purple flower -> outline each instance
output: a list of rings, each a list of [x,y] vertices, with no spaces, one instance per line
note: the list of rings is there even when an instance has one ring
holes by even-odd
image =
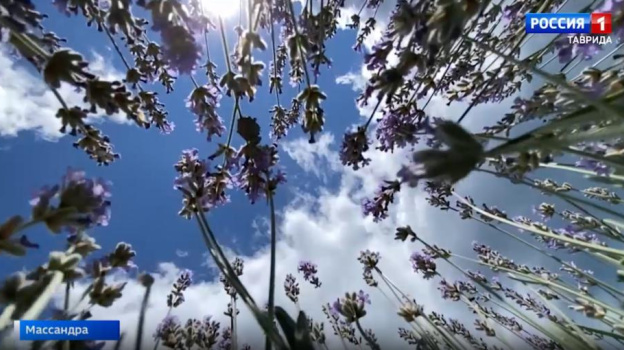
[[[298,267],[298,271],[303,273],[304,277],[304,280],[308,281],[318,289],[322,284],[316,274],[318,274],[317,265],[307,261],[301,261]]]
[[[358,127],[356,131],[345,133],[339,157],[343,165],[350,166],[353,170],[357,170],[369,164],[371,159],[365,158],[363,154],[369,149],[369,143],[365,127]]]
[[[177,279],[176,284],[179,288],[182,291],[186,290],[192,283],[192,275],[193,275],[192,271],[188,270],[184,270]]]
[[[388,207],[394,200],[394,195],[399,192],[401,187],[399,181],[385,181],[385,185],[380,188],[373,199],[365,199],[362,204],[364,216],[372,215],[374,222],[378,222],[388,217]]]
[[[342,304],[340,300],[341,299],[336,299],[336,300],[332,305],[330,309],[330,311],[332,314],[332,315],[336,316],[340,315],[340,312],[342,308]]]
[[[367,66],[367,70],[374,71],[378,69],[383,68],[387,65],[387,60],[389,55],[392,51],[394,43],[392,40],[386,40],[376,44],[372,48],[372,52],[364,55],[364,62]]]
[[[409,258],[412,263],[412,267],[415,273],[421,272],[423,274],[423,278],[428,279],[434,277],[437,273],[436,269],[437,267],[435,262],[433,258],[428,255],[424,255],[420,253],[416,252]]]
[[[166,24],[159,33],[161,34],[163,59],[166,61],[170,68],[182,74],[191,74],[196,67],[197,63],[201,56],[200,52],[201,48],[195,41],[193,36],[184,26],[178,25]]]
[[[173,122],[165,121],[159,128],[162,134],[167,135],[168,135],[173,132],[175,128],[175,124]]]
[[[344,298],[336,300],[331,306],[329,312],[334,319],[338,321],[340,316],[345,318],[339,322],[347,325],[358,320],[366,315],[365,306],[366,304],[370,304],[370,300],[369,295],[360,290],[359,293],[346,293]]]
[[[62,179],[60,185],[43,187],[30,202],[33,209],[33,218],[44,221],[50,230],[58,233],[63,227],[70,233],[96,226],[107,226],[110,219],[110,200],[111,194],[109,190],[111,184],[101,179],[87,179],[83,171],[77,171],[70,168]],[[58,205],[53,207],[51,201],[58,198]]]
[[[556,51],[559,58],[559,63],[566,63],[570,61],[573,56],[573,51],[574,47],[567,38],[563,38],[555,41],[554,46]]]
[[[232,332],[230,327],[224,329],[222,335],[221,339],[217,345],[219,349],[226,350],[230,350],[232,342]]]
[[[595,160],[586,158],[582,158],[574,164],[580,168],[585,169],[596,172],[598,175],[602,175],[607,176],[611,173],[612,169],[606,164]],[[608,146],[602,143],[589,143],[580,145],[583,151],[592,153],[596,154],[600,156],[604,156],[607,152],[609,148]]]
[[[225,189],[231,186],[231,180],[228,172],[223,170],[213,173],[209,173],[209,165],[208,161],[199,159],[197,148],[183,151],[181,160],[173,166],[179,174],[174,181],[174,189],[181,191],[184,197],[184,206],[178,215],[188,218],[194,213],[200,211],[205,213],[216,206],[226,203],[229,199],[225,193]]]
[[[276,146],[265,145],[261,146],[249,143],[242,147],[237,156],[242,161],[240,165],[240,170],[235,176],[236,185],[244,191],[253,204],[260,196],[265,194],[269,191],[273,191],[277,185],[286,181],[285,174],[280,169],[273,173],[272,167],[278,162]]]
[[[362,290],[360,290],[357,297],[358,301],[359,301],[364,304],[371,304],[370,296]]]
[[[392,151],[396,148],[402,148],[408,145],[415,145],[419,140],[417,135],[420,128],[419,117],[423,116],[422,111],[412,111],[408,105],[404,107],[391,110],[380,120],[376,132],[376,136],[380,143],[379,149],[383,151]]]
[[[168,315],[159,323],[153,336],[155,340],[156,339],[166,339],[170,334],[175,333],[180,326],[180,321],[176,316]]]
[[[590,60],[598,54],[601,50],[600,45],[592,43],[588,43],[586,44],[580,44],[574,45],[572,55],[574,56],[578,55],[584,60]]]
[[[508,20],[511,20],[516,18],[519,14],[523,7],[525,3],[521,1],[517,2],[514,2],[513,4],[505,6],[503,11],[504,13],[504,18]]]
[[[220,136],[226,131],[222,118],[217,114],[217,109],[220,105],[220,101],[222,96],[219,90],[214,86],[207,84],[194,89],[189,96],[187,100],[187,106],[196,117],[195,123],[198,132],[206,132],[207,140],[210,141],[214,135]]]
[[[182,304],[185,300],[183,293],[192,283],[192,272],[189,270],[183,270],[173,285],[171,292],[167,296],[167,306],[171,308],[172,307],[177,307]]]

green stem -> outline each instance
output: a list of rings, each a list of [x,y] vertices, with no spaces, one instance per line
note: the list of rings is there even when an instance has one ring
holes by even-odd
[[[1,315],[0,316],[0,331],[2,331],[8,326],[12,323],[12,316],[15,311],[17,307],[15,303],[11,303],[11,304],[6,305]]]
[[[232,311],[231,320],[232,338],[231,336],[232,342],[231,349],[238,349],[237,344],[238,344],[237,339],[237,329],[238,331],[237,322],[237,308],[236,297],[232,295],[231,299]]]
[[[307,85],[309,89],[311,85],[311,78],[310,80],[305,54],[301,46],[301,41],[300,43],[301,38],[298,27],[296,18],[293,4],[293,0],[286,0],[289,5],[289,10],[294,31],[296,36],[297,46],[302,62],[302,67],[303,65]]]
[[[123,340],[125,337],[125,333],[121,333],[120,336],[119,341],[118,339],[115,343],[114,350],[120,350],[121,348],[121,344]]]
[[[535,227],[522,224],[491,214],[473,205],[454,191],[453,195],[458,198],[461,202],[470,207],[478,213],[487,217],[517,228],[524,230],[529,231],[541,236],[565,242],[576,246],[585,248],[591,251],[600,252],[615,256],[624,257],[624,251],[616,249],[601,246],[577,240],[572,239],[562,235],[557,235],[553,233],[541,230]]]
[[[616,160],[618,158],[604,157],[594,153],[588,152],[583,151],[574,147],[566,147],[561,149],[562,151],[570,153],[581,157],[590,159],[605,163],[612,166],[619,167],[624,167],[624,162]]]
[[[238,294],[248,307],[266,334],[270,336],[272,341],[278,349],[286,348],[285,342],[279,334],[274,329],[273,324],[259,309],[253,298],[238,278],[235,272],[226,257],[217,241],[204,216],[203,213],[196,212],[195,217],[201,232],[205,243],[211,256],[220,270],[236,290]]]
[[[223,20],[219,15],[219,25],[222,43],[224,54],[225,59],[228,72],[232,72],[232,68],[230,60],[230,55],[226,37]]]
[[[50,279],[47,285],[38,298],[34,301],[30,307],[20,318],[24,320],[36,320],[39,316],[44,310],[53,296],[58,286],[63,283],[64,274],[60,271],[50,271]]]
[[[498,75],[502,70],[504,66],[502,63],[491,76],[491,78],[481,84],[477,89],[480,90],[478,94],[472,100],[470,104],[460,117],[458,118],[457,123],[461,123],[468,114],[472,108],[473,108],[477,105],[478,101],[481,97],[486,91],[488,86],[496,79]],[[513,53],[519,47],[523,45],[523,40],[527,37],[527,33],[523,33],[513,46],[510,51]],[[543,2],[537,12],[542,12],[549,7],[552,2],[551,0],[548,0]],[[462,35],[460,39],[469,42],[475,41],[466,35]],[[486,69],[486,72],[497,60],[496,58]]]
[[[64,311],[65,317],[68,317],[69,303],[70,299],[71,283],[67,280],[66,284],[63,309]],[[68,340],[63,342],[63,350],[70,350],[70,341]]]
[[[617,295],[624,297],[624,293],[617,290],[601,280],[596,278],[562,260],[558,257],[531,243],[513,234],[490,223],[484,221],[475,217],[472,218],[472,219],[496,230],[532,249],[562,265],[573,270],[584,278],[604,289],[607,293],[611,294],[614,298],[619,299]]]
[[[270,254],[270,266],[269,285],[268,308],[268,316],[272,323],[273,322],[275,310],[274,311],[275,295],[276,255],[276,247],[277,235],[276,220],[274,200],[274,195],[272,191],[268,191],[268,197],[270,213],[270,229],[271,233]],[[267,336],[265,346],[266,350],[271,350],[271,342]]]
[[[271,25],[270,29],[271,33],[272,55],[273,53],[273,67],[274,69],[273,74],[276,78],[277,76],[277,59],[275,41],[275,31],[272,14],[272,11],[269,11],[269,18]],[[278,89],[275,89],[276,100],[278,107],[281,107]]]
[[[378,344],[373,341],[363,329],[358,319],[355,320],[356,326],[364,339],[366,340],[371,349],[376,350],[381,350]]]
[[[511,181],[515,184],[520,184],[528,186],[538,190],[547,194],[556,196],[569,203],[579,203],[608,214],[620,218],[624,218],[624,215],[608,208],[596,204],[588,200],[583,199],[572,196],[565,193],[543,188],[534,184],[530,178],[526,177],[526,180],[513,180],[504,174],[499,173],[489,170],[480,168],[475,171],[486,173],[493,175],[497,177],[501,177],[506,178]],[[574,207],[581,208],[575,204],[572,204],[576,206]]]
[[[401,295],[404,300],[409,300],[409,297],[399,288],[387,277],[382,272],[378,267],[373,268],[379,275],[393,295],[397,300],[401,306],[405,305],[404,301],[397,294],[398,291]],[[427,333],[424,330],[420,332],[422,337],[429,345],[431,349],[440,349]]]
[[[554,304],[545,297],[539,293],[533,288],[530,287],[534,294],[538,296],[546,306],[552,311],[554,311],[573,329],[575,333],[571,333],[584,343],[590,348],[594,349],[598,349],[597,345],[586,336],[581,330],[576,323],[572,321],[569,317]]]
[[[57,209],[47,214],[40,218],[36,219],[32,219],[29,221],[24,223],[15,229],[14,234],[29,228],[33,226],[43,222],[58,215],[63,215],[70,214],[76,212],[76,208],[72,207],[68,207],[66,208]]]
[[[465,276],[473,281],[480,286],[491,295],[495,299],[490,299],[489,301],[506,310],[519,319],[530,325],[535,329],[539,331],[551,339],[559,339],[555,335],[539,324],[528,317],[524,311],[519,311],[509,303],[492,288],[481,281],[472,277],[469,273],[452,261],[451,261],[449,257],[441,257],[445,262]],[[417,240],[430,249],[435,249],[425,241],[419,238]]]
[[[137,328],[137,336],[135,344],[135,350],[142,350],[142,341],[144,329],[145,317],[149,300],[149,298],[151,291],[151,284],[147,284],[141,306],[138,323]]]
[[[365,131],[368,128],[374,117],[383,100],[384,99],[380,97],[377,102],[370,116],[364,126]]]
[[[602,175],[596,173],[596,172],[578,168],[570,166],[563,165],[555,163],[540,163],[540,167],[554,169],[563,170],[577,173],[594,177],[601,177]],[[624,176],[613,174],[604,177],[609,179],[613,179],[617,180],[624,181]]]
[[[473,259],[452,253],[452,256],[457,258],[477,264],[489,267],[496,270],[504,271],[510,274],[510,278],[518,280],[527,283],[531,282],[537,284],[546,286],[556,289],[574,296],[578,298],[592,302],[621,317],[624,317],[624,312],[617,309],[592,297],[573,290],[566,286],[542,278],[531,274],[521,272],[501,266],[495,265],[482,261]],[[522,279],[514,278],[514,275],[528,279],[528,281]]]
[[[508,55],[486,44],[480,42],[471,38],[465,34],[461,34],[467,41],[481,48],[492,52],[506,60],[541,77],[550,82],[561,87],[566,90],[575,95],[578,99],[596,107],[596,108],[609,115],[617,116],[621,118],[624,117],[619,111],[599,100],[596,100],[592,98],[585,92],[580,89],[553,75]]]
[[[226,151],[228,150],[231,144],[233,137],[233,133],[235,125],[237,119],[237,115],[242,115],[241,111],[240,110],[240,100],[238,96],[237,98],[236,96],[233,110],[229,129],[225,147]],[[224,166],[227,161],[226,153],[224,152]]]

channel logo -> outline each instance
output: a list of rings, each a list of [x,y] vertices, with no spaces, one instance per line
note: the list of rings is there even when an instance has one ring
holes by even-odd
[[[612,33],[612,17],[610,13],[527,13],[525,19],[526,33],[545,34],[545,33],[566,34],[587,34],[606,35]]]

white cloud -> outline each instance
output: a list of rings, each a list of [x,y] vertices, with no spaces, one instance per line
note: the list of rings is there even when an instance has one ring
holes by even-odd
[[[291,158],[306,172],[311,173],[323,180],[327,180],[327,171],[332,170],[337,171],[339,163],[337,154],[330,151],[330,147],[334,142],[334,136],[330,133],[323,133],[315,143],[310,143],[302,138],[282,143],[282,150]]]
[[[64,136],[59,131],[61,124],[56,114],[61,105],[45,84],[40,76],[33,71],[27,68],[24,62],[19,62],[5,48],[0,46],[0,103],[0,137],[14,137],[24,131],[33,131],[44,140],[55,141]],[[94,73],[107,80],[118,80],[123,78],[123,74],[110,65],[110,61],[92,51],[89,69]],[[58,90],[69,106],[84,105],[81,95],[68,85],[64,85]],[[106,119],[119,123],[130,123],[124,115],[106,116]],[[102,117],[98,116],[94,118],[90,118],[92,122]]]
[[[365,76],[364,72],[368,73],[368,70],[365,70],[360,74],[353,72],[347,73],[336,78],[335,83],[343,85],[351,85],[352,89],[359,92],[365,88],[368,80],[370,77]]]
[[[188,251],[184,251],[179,249],[176,250],[176,255],[181,258],[184,258],[189,256],[189,252]]]

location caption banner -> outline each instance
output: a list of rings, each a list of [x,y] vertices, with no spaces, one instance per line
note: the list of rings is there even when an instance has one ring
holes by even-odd
[[[24,341],[47,340],[95,340],[99,341],[114,340],[119,340],[120,336],[120,321],[91,320],[81,321],[55,320],[23,320],[19,321],[15,321],[14,327],[19,331],[19,339]]]

